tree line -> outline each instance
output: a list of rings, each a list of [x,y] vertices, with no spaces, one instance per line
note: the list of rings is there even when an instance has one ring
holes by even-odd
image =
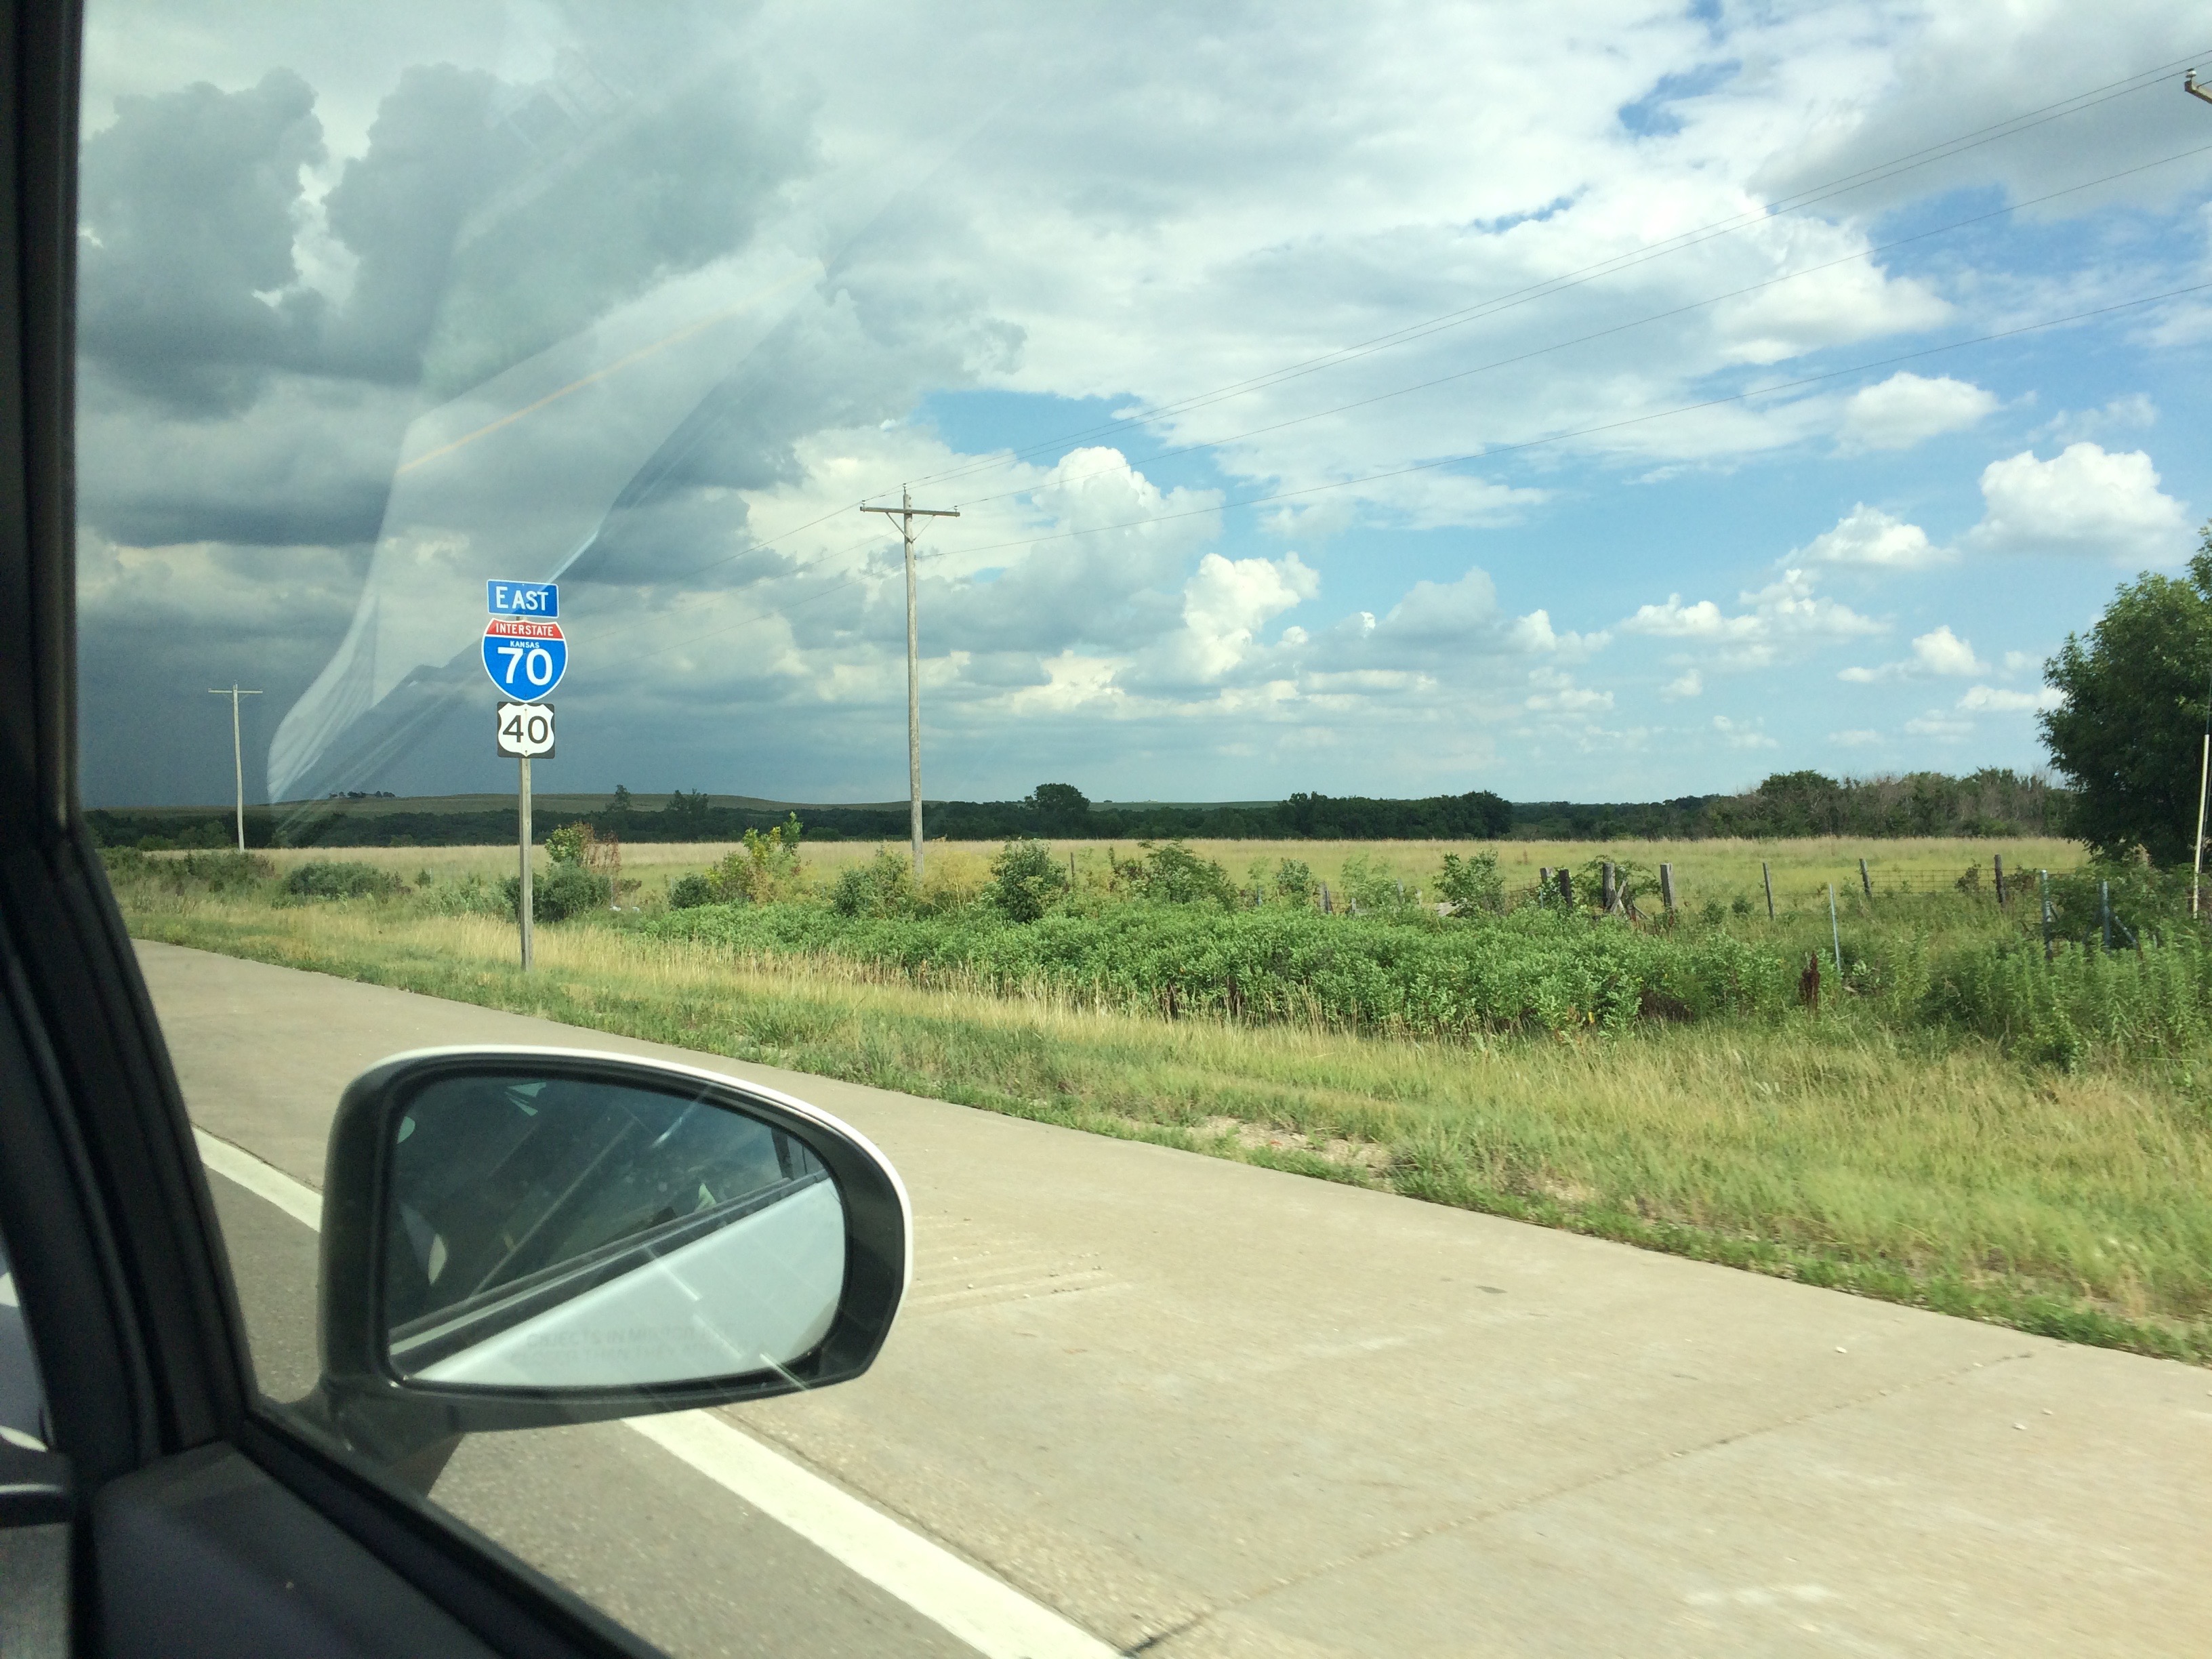
[[[1276,802],[1199,804],[1092,802],[1072,784],[1043,784],[1019,801],[927,803],[927,834],[956,841],[1209,838],[1358,841],[1534,839],[1577,841],[1724,836],[2013,836],[2066,834],[2071,795],[2039,775],[1988,768],[1960,777],[1933,772],[1843,779],[1806,769],[1775,775],[1746,793],[1640,803],[1510,802],[1490,790],[1403,799],[1298,793]],[[791,806],[720,802],[702,791],[676,791],[660,807],[645,808],[620,785],[604,806],[586,813],[538,812],[540,838],[576,823],[629,842],[734,842],[784,823]],[[514,815],[509,809],[354,813],[337,806],[285,823],[282,844],[329,847],[495,844],[514,836]],[[191,848],[229,846],[235,831],[228,811],[95,808],[86,816],[105,845]],[[807,840],[904,841],[909,824],[904,806],[799,805]],[[280,827],[269,808],[247,811],[246,842],[256,848],[279,844]]]

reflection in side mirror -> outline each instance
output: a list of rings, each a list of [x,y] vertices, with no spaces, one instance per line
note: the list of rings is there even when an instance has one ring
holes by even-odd
[[[701,1070],[616,1055],[545,1048],[430,1050],[387,1060],[349,1086],[333,1125],[325,1178],[320,1328],[324,1375],[302,1411],[346,1444],[426,1489],[459,1437],[470,1432],[583,1422],[753,1399],[849,1380],[873,1363],[904,1292],[912,1252],[904,1188],[883,1155],[849,1127],[790,1097]]]
[[[393,1127],[382,1296],[393,1373],[445,1383],[554,1389],[657,1384],[787,1367],[827,1336],[844,1280],[843,1206],[822,1162],[790,1133],[711,1101],[597,1080],[550,1079],[520,1068],[512,1074],[445,1078],[416,1094]]]

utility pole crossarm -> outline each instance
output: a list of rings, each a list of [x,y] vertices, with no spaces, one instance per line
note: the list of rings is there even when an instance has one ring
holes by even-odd
[[[2184,89],[2191,95],[2208,102],[2212,102],[2212,92],[2198,83],[2193,68],[2185,74]]]
[[[917,886],[922,876],[924,844],[921,775],[921,744],[919,712],[918,635],[914,520],[918,517],[960,517],[959,510],[917,508],[913,506],[909,491],[902,487],[901,505],[896,507],[862,506],[861,509],[901,519],[903,544],[907,629],[910,818],[913,866]]]

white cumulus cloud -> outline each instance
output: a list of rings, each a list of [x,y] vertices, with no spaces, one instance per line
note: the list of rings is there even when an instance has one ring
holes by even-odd
[[[1710,599],[1684,605],[1680,594],[1671,594],[1664,603],[1644,605],[1620,625],[1623,632],[1687,640],[1719,647],[1718,663],[1731,667],[1762,667],[1778,659],[1784,643],[1814,645],[1879,633],[1882,625],[1818,592],[1808,572],[1792,568],[1767,587],[1739,594],[1741,611],[1731,616]]]
[[[1791,554],[1786,562],[1865,567],[1899,570],[1920,568],[1947,561],[1954,556],[1948,550],[1933,545],[1922,527],[1897,519],[1879,508],[1860,503],[1839,520],[1836,526]]]
[[[1931,437],[1972,427],[2000,406],[1998,398],[1981,386],[1947,377],[1926,378],[1902,370],[1880,384],[1861,389],[1845,400],[1838,438],[1845,450],[1893,450],[1909,447]]]
[[[1741,722],[1726,716],[1715,715],[1712,721],[1713,727],[1730,747],[1747,750],[1778,748],[1778,744],[1759,728],[1763,722]]]
[[[1201,678],[1214,679],[1242,662],[1262,623],[1318,592],[1320,577],[1292,552],[1278,561],[1261,558],[1231,560],[1217,553],[1206,553],[1185,588],[1183,653],[1188,663]]]
[[[2029,451],[1990,464],[1981,477],[1985,516],[1966,539],[1972,547],[1997,554],[2048,553],[2087,556],[2129,565],[2169,563],[2186,552],[2188,526],[2184,504],[2160,490],[2160,477],[2145,452],[2108,453],[2092,441],[2074,442],[2048,462]]]
[[[1838,678],[1852,684],[1873,684],[1893,679],[1930,675],[1962,677],[1989,672],[1989,665],[1977,656],[1969,642],[1957,636],[1947,624],[1912,640],[1912,656],[1905,660],[1888,662],[1877,667],[1850,666],[1840,672]]]

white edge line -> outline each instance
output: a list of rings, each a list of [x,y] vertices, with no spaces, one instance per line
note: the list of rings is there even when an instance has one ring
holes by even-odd
[[[320,1231],[321,1196],[305,1184],[250,1153],[196,1127],[192,1133],[204,1166],[270,1203],[307,1227]]]
[[[990,1659],[1114,1659],[1118,1650],[1048,1608],[762,1443],[710,1412],[701,1410],[623,1420],[626,1425]],[[322,1209],[319,1194],[252,1154],[196,1127],[193,1133],[204,1165],[319,1232]]]

